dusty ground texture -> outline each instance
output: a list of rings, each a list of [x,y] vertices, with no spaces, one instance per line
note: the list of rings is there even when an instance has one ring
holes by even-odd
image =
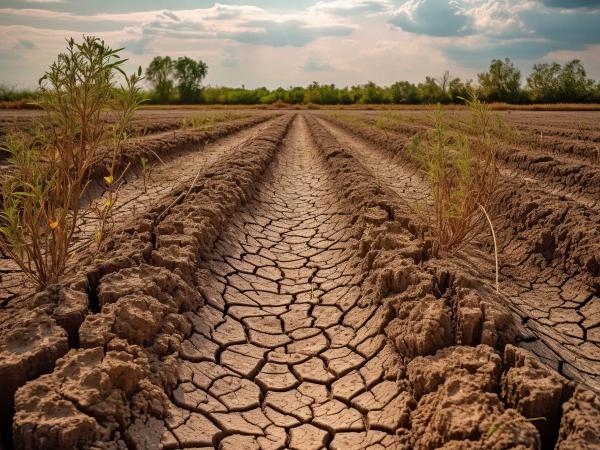
[[[184,180],[192,181],[200,168],[222,157],[228,152],[233,152],[244,142],[260,131],[259,124],[273,117],[273,114],[238,114],[227,116],[227,120],[197,130],[181,128],[183,117],[197,117],[198,113],[142,111],[134,123],[135,130],[144,124],[157,131],[144,135],[139,135],[127,142],[116,172],[123,175],[118,191],[109,228],[114,229],[116,225],[134,221],[153,206],[153,201],[172,191]],[[102,207],[106,198],[103,168],[106,164],[100,163],[92,175],[92,184],[88,186],[86,204],[82,212],[73,246],[75,251],[86,252],[94,251],[95,234],[98,227],[98,207]],[[22,296],[27,297],[33,288],[14,262],[0,253],[0,304],[5,306],[19,301]],[[20,121],[29,124],[33,114],[39,114],[39,111],[29,111]],[[139,166],[141,156],[148,158],[148,167],[144,173]],[[0,114],[7,121],[13,116],[8,113]],[[166,123],[173,128],[166,132],[162,128]]]
[[[20,449],[83,448],[355,449],[514,448],[598,448],[600,444],[600,401],[597,395],[597,313],[596,230],[589,230],[581,220],[596,221],[593,187],[540,189],[541,182],[528,183],[526,191],[507,172],[520,170],[508,159],[500,197],[507,212],[501,227],[505,254],[501,295],[492,289],[489,248],[475,245],[460,254],[431,259],[423,224],[413,216],[411,202],[427,203],[429,192],[419,173],[396,155],[411,134],[428,126],[418,118],[383,132],[367,113],[360,126],[325,114],[284,114],[197,150],[178,153],[179,146],[164,141],[174,154],[158,171],[145,195],[141,179],[132,174],[122,191],[125,206],[118,219],[128,225],[109,242],[101,258],[94,261],[82,254],[64,283],[26,300],[6,302],[0,341],[2,379],[12,380],[2,399],[9,405],[16,389],[14,418],[9,407],[1,418],[14,432],[3,441]],[[560,231],[546,201],[549,195],[559,195],[568,227]],[[518,218],[519,196],[534,196],[538,220]],[[541,222],[554,241],[552,253],[536,246]],[[582,317],[567,323],[555,315],[570,308]],[[575,340],[562,324],[573,323],[585,332]],[[509,268],[518,263],[524,283]],[[579,242],[579,246],[564,244],[564,237]]]
[[[531,337],[521,344],[539,355],[547,363],[567,376],[584,382],[596,390],[600,390],[600,348],[598,312],[600,307],[600,218],[597,208],[599,182],[595,181],[589,185],[589,195],[576,195],[564,186],[586,174],[597,181],[600,176],[600,164],[580,157],[576,166],[558,144],[533,144],[537,135],[524,134],[517,144],[498,143],[510,148],[513,156],[519,152],[531,160],[527,165],[516,164],[514,158],[501,159],[502,179],[498,190],[497,207],[493,214],[499,236],[501,269],[501,289],[510,299],[508,305],[518,313],[535,338]],[[427,187],[422,177],[403,154],[403,149],[413,134],[428,127],[427,115],[423,113],[409,120],[393,121],[386,130],[373,126],[375,119],[365,114],[365,122],[329,117],[331,130],[382,184],[406,199],[408,210],[428,197]],[[587,113],[574,118],[564,113],[554,113],[544,116],[539,114],[511,113],[507,119],[518,123],[520,128],[541,127],[536,123],[546,120],[556,136],[576,136],[579,145],[593,151],[597,148],[597,113]],[[472,248],[470,254],[459,254],[459,263],[490,279],[493,273],[493,262],[484,254]],[[570,167],[570,175],[560,175],[554,183],[548,173],[561,164]],[[585,198],[596,199],[589,203]]]

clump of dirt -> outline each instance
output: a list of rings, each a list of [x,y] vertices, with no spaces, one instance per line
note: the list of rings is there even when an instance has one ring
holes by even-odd
[[[526,418],[531,419],[543,438],[544,443],[546,447],[552,446],[556,439],[556,431],[559,426],[561,411],[561,405],[573,394],[573,388],[566,379],[542,364],[531,354],[523,349],[508,345],[505,350],[504,359],[505,372],[502,381],[502,396],[506,404],[515,409]]]
[[[600,398],[590,391],[578,387],[575,392],[572,398],[562,405],[562,418],[559,432],[558,441],[556,445],[557,450],[583,449],[588,450],[600,448],[600,434],[599,430],[600,418]]]
[[[515,342],[520,333],[514,321],[514,317],[505,307],[499,306],[498,299],[493,300],[494,294],[483,295],[477,291],[458,287],[453,297],[454,315],[456,326],[456,341],[461,344],[468,345],[486,344],[500,350],[509,342]]]
[[[397,349],[404,358],[411,359],[417,356],[434,354],[438,350],[452,344],[452,335],[450,310],[443,300],[437,299],[429,295],[414,301],[407,301],[397,302],[393,297],[388,300],[393,306],[396,311],[395,317],[386,328],[386,335],[392,339]]]
[[[433,356],[415,358],[408,364],[407,375],[418,403],[411,415],[411,427],[400,431],[400,440],[413,448],[434,449],[451,443],[455,446],[468,445],[480,448],[539,448],[539,437],[535,428],[514,410],[505,408],[497,393],[501,368],[500,358],[490,346],[480,345],[476,347],[450,347],[439,351]]]
[[[98,295],[102,309],[101,313],[88,316],[80,330],[81,346],[88,348],[106,345],[112,338],[119,337],[131,343],[152,348],[154,352],[161,356],[177,351],[183,339],[190,331],[190,326],[179,313],[196,309],[204,303],[200,295],[178,276],[165,269],[142,264],[141,265],[105,275],[98,288]]]
[[[54,371],[26,384],[17,391],[15,398],[17,412],[13,422],[15,448],[20,449],[92,448],[127,448],[130,444],[142,449],[141,442],[135,442],[136,435],[132,435],[129,430],[132,426],[148,426],[150,432],[146,439],[154,437],[160,439],[161,433],[152,433],[153,420],[167,417],[167,398],[162,388],[150,381],[150,365],[145,351],[140,347],[127,344],[124,340],[114,339],[108,346],[106,351],[100,347],[90,349],[72,350],[64,357],[58,360]]]
[[[442,349],[432,356],[419,356],[413,359],[407,366],[407,377],[410,383],[414,397],[419,400],[422,396],[436,391],[450,375],[456,375],[473,376],[478,382],[482,390],[486,392],[494,392],[498,391],[501,372],[501,358],[492,348],[486,345],[479,345],[475,347],[459,346],[453,346]]]
[[[5,429],[10,427],[10,419],[13,413],[14,403],[14,395],[17,389],[27,381],[37,378],[41,375],[52,371],[56,360],[68,352],[68,342],[67,333],[57,324],[55,320],[38,307],[32,310],[4,310],[0,312],[0,377],[2,384],[0,391],[0,426]]]

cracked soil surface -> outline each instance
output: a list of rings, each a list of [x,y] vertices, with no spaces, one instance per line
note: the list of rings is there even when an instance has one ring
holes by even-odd
[[[296,449],[347,448],[349,440],[359,447],[370,429],[369,438],[387,448],[392,446],[397,425],[397,403],[402,394],[393,379],[384,373],[385,362],[393,351],[371,335],[380,310],[358,306],[361,278],[355,253],[349,244],[352,236],[350,217],[336,197],[335,187],[321,157],[314,149],[303,118],[293,123],[281,150],[252,202],[232,220],[224,234],[215,244],[214,253],[201,265],[202,289],[208,304],[190,316],[195,331],[182,345],[181,355],[183,364],[180,383],[171,397],[182,423],[173,423],[169,437],[174,446],[221,444],[221,448],[287,448]],[[189,423],[205,422],[207,426],[201,439],[190,427]]]
[[[504,256],[501,294],[494,292],[489,247],[474,244],[459,254],[434,259],[411,205],[428,203],[429,191],[420,173],[394,154],[418,126],[412,123],[390,133],[352,126],[323,114],[285,113],[227,128],[211,144],[193,147],[205,137],[188,132],[165,164],[158,167],[148,187],[136,172],[127,178],[118,215],[125,228],[106,245],[104,257],[92,261],[83,253],[63,283],[30,297],[3,296],[0,374],[5,383],[0,420],[3,444],[18,449],[337,449],[600,449],[600,400],[598,396],[598,289],[594,263],[597,230],[571,234],[551,228],[542,200],[558,195],[556,186],[543,191],[530,183],[517,195],[513,178],[501,181],[500,196],[507,213],[499,223]],[[578,193],[570,186],[561,201],[563,225],[597,222],[592,183]],[[520,222],[517,201],[519,196],[539,218]],[[166,135],[149,136],[143,145],[168,146]],[[558,237],[579,238],[580,247],[565,246]],[[586,171],[594,175],[594,162],[586,161]],[[585,153],[585,142],[571,152]],[[539,236],[542,227],[554,242]],[[567,141],[577,139],[565,131]]]

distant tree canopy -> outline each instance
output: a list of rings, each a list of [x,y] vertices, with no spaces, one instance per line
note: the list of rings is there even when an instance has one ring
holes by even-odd
[[[178,81],[178,88],[180,101],[184,103],[196,103],[200,101],[201,87],[201,81],[207,74],[208,66],[202,61],[195,61],[187,57],[181,57],[176,60],[174,67],[175,71],[175,77]]]
[[[596,86],[593,80],[587,78],[586,72],[580,60],[574,60],[564,65],[564,67],[557,63],[551,63],[535,64],[529,77],[527,77],[527,89],[529,92],[531,100],[537,102],[559,102],[566,98],[574,102],[586,102],[593,101],[595,92],[597,93],[599,86]]]
[[[504,102],[519,102],[521,91],[520,85],[521,73],[507,57],[503,60],[493,59],[488,72],[478,74],[478,78],[480,86],[481,95],[489,101]]]
[[[145,72],[145,77],[152,85],[156,96],[156,100],[160,103],[167,103],[172,99],[174,87],[173,74],[173,60],[168,56],[162,57],[157,55],[151,62]]]
[[[521,72],[509,58],[492,60],[488,70],[478,74],[476,84],[471,80],[464,81],[447,71],[437,77],[427,76],[424,81],[416,84],[406,81],[398,81],[389,86],[380,86],[372,82],[361,85],[340,88],[332,84],[321,84],[314,82],[305,87],[298,86],[282,87],[272,90],[262,87],[254,89],[222,87],[202,87],[202,81],[206,76],[208,69],[206,63],[183,56],[173,61],[169,56],[154,58],[146,70],[146,78],[152,86],[151,101],[157,103],[192,103],[245,105],[281,102],[292,104],[404,104],[462,103],[474,92],[483,100],[490,102],[525,103],[537,102],[544,103],[600,102],[600,84],[588,78],[581,61],[574,60],[563,65],[556,63],[535,64],[523,88]]]
[[[168,103],[173,101],[175,80],[177,83],[178,100],[182,103],[198,103],[202,100],[201,95],[201,82],[207,76],[208,67],[206,63],[201,60],[196,61],[188,57],[181,57],[176,60],[172,60],[169,56],[162,57],[157,55],[151,62],[145,72],[146,79],[149,81],[153,89],[153,100],[157,103]]]

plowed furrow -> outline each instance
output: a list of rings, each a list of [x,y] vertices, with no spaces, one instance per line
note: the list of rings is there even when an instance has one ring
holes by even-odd
[[[578,150],[565,144],[569,151],[562,152],[546,140],[539,141],[535,139],[526,140],[522,135],[519,139],[521,143],[517,145],[505,141],[505,137],[496,136],[494,144],[501,172],[505,175],[525,180],[537,189],[556,196],[565,197],[600,213],[600,169],[597,157],[600,153],[596,144],[584,151],[585,157],[580,159],[572,153]],[[423,133],[430,125],[419,125],[398,121],[381,123],[367,115],[366,118],[329,118],[334,122],[350,130],[355,130],[375,144],[387,147],[397,153],[399,157],[404,157],[407,146],[417,133]],[[452,127],[467,133],[471,132],[468,126],[462,123],[451,123]]]
[[[384,374],[372,365],[391,351],[376,336],[381,309],[358,307],[361,276],[357,256],[351,245],[353,232],[351,218],[340,204],[324,161],[311,144],[304,118],[298,118],[293,124],[285,143],[252,202],[232,219],[210,253],[201,263],[198,284],[207,304],[190,316],[195,332],[182,344],[179,383],[172,396],[174,416],[181,419],[170,425],[164,440],[169,447],[212,445],[223,449],[272,448],[316,449],[331,445],[338,446],[345,439],[364,439],[368,429],[370,438],[386,447],[392,445],[398,415],[393,406],[400,393],[394,380],[386,380]]]
[[[259,135],[271,122],[262,123],[262,118],[246,119],[239,124],[232,124],[217,134],[211,142],[209,133],[183,132],[180,141],[174,140],[176,133],[167,133],[135,140],[130,143],[131,151],[135,148],[141,154],[146,154],[151,160],[145,173],[135,166],[140,162],[131,156],[132,165],[125,173],[116,195],[112,215],[107,225],[109,230],[116,224],[125,224],[134,221],[156,206],[157,200],[174,191],[178,186],[190,184],[200,170],[209,167],[221,159],[238,151],[245,142]],[[89,204],[81,213],[78,228],[75,234],[73,243],[74,261],[94,251],[96,233],[99,226],[98,211],[102,209],[107,198],[107,193],[101,194],[106,187],[103,183],[97,183],[89,189]],[[11,260],[0,255],[0,304],[5,304],[33,288],[18,266]],[[196,139],[200,134],[203,139]]]
[[[504,182],[499,190],[507,192],[506,196],[511,197],[502,208],[509,217],[499,223],[505,227],[498,230],[501,240],[501,291],[510,298],[510,307],[520,315],[525,325],[539,338],[520,343],[535,353],[551,366],[570,378],[583,382],[600,391],[600,342],[596,336],[600,329],[596,316],[599,299],[595,280],[589,276],[588,269],[575,266],[572,261],[578,258],[572,254],[580,251],[592,258],[600,222],[593,214],[582,212],[580,206],[563,202],[560,214],[564,230],[546,231],[549,226],[542,220],[536,224],[533,215],[530,219],[529,230],[508,228],[517,222],[511,220],[510,211],[516,209],[516,202],[540,202],[540,197],[524,186],[520,188],[510,187],[510,182]],[[408,215],[418,206],[423,207],[428,198],[428,187],[416,171],[400,159],[380,150],[339,127],[333,125],[326,121],[321,121],[343,147],[359,160],[384,187],[396,193],[406,204],[405,210]],[[471,249],[470,257],[476,272],[492,285],[494,274],[494,264],[488,253]],[[566,233],[568,228],[580,238],[577,243],[567,244],[554,241],[554,236]],[[552,208],[558,209],[556,205],[545,203],[549,210],[537,212],[540,218],[550,219],[553,215]],[[541,233],[549,233],[547,238],[552,240],[544,256],[538,254],[544,250]],[[581,227],[581,232],[577,232],[575,227]]]

